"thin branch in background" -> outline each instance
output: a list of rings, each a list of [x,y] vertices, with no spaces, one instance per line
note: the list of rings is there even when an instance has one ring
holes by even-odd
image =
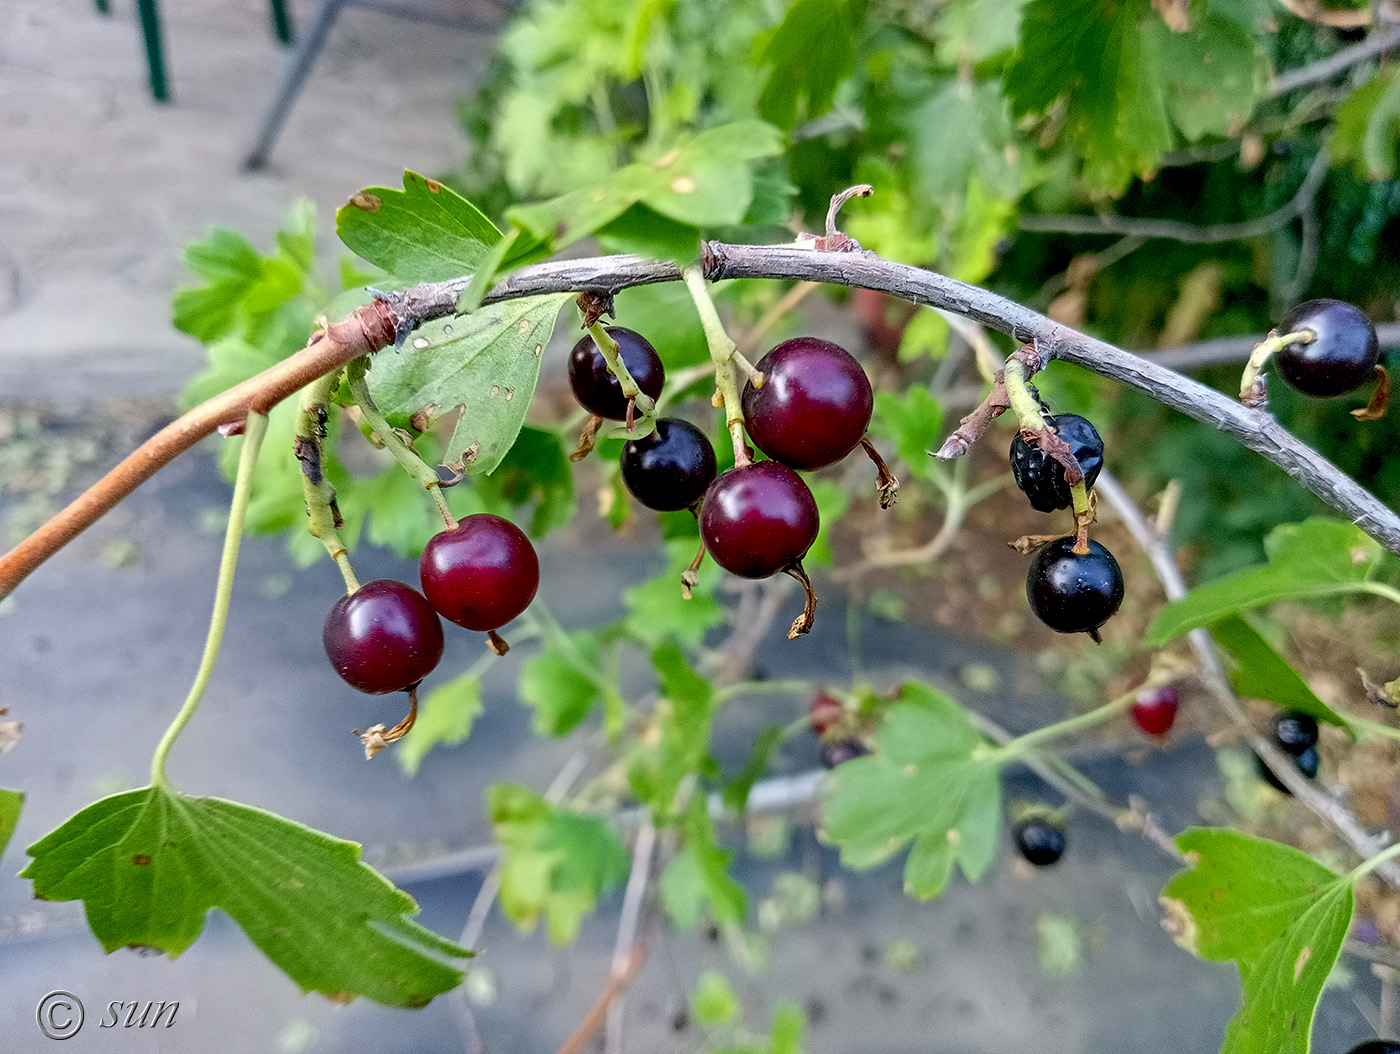
[[[738,353],[746,358],[750,357],[770,330],[787,315],[797,308],[809,295],[819,287],[819,283],[808,281],[801,281],[795,285],[778,301],[764,313],[739,342],[737,349]]]
[[[1242,704],[1231,688],[1219,650],[1207,629],[1195,629],[1187,636],[1201,668],[1201,680],[1229,723],[1246,730],[1245,739],[1283,785],[1305,806],[1335,831],[1363,859],[1368,859],[1384,848],[1387,842],[1368,833],[1345,805],[1317,787],[1300,773],[1295,763],[1268,738],[1255,731]],[[1096,489],[1118,516],[1151,561],[1168,599],[1179,600],[1188,592],[1168,539],[1155,531],[1120,484],[1105,469],[1097,479]],[[1400,889],[1400,864],[1389,860],[1374,871],[1390,885]]]
[[[639,941],[630,949],[621,972],[614,971],[598,999],[575,1031],[558,1050],[557,1054],[581,1054],[604,1022],[614,1002],[621,997],[646,958],[644,945]]]
[[[1271,86],[1271,96],[1276,97],[1301,88],[1325,81],[1358,65],[1400,47],[1400,25],[1391,25],[1374,32],[1363,41],[1340,50],[1327,58],[1276,77]]]
[[[612,977],[620,976],[628,967],[632,949],[639,941],[638,934],[639,922],[647,892],[653,858],[655,854],[656,830],[649,813],[638,830],[634,847],[632,866],[624,896],[612,965]],[[625,1010],[625,994],[618,993],[607,1013],[604,1032],[604,1054],[623,1054],[623,1026]]]

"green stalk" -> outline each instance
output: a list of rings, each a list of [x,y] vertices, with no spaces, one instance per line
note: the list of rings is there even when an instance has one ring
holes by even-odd
[[[726,410],[726,426],[733,444],[736,466],[741,467],[751,463],[751,457],[746,444],[740,390],[736,368],[738,360],[737,346],[724,329],[704,278],[696,266],[682,269],[683,278],[702,323],[714,368],[716,384],[715,405]],[[745,362],[751,380],[757,386],[761,385],[762,377]]]
[[[1400,842],[1397,842],[1371,857],[1345,876],[1344,880],[1353,883],[1393,859],[1400,856]]]
[[[631,375],[622,357],[619,344],[607,331],[606,327],[599,321],[590,326],[588,330],[603,357],[611,374],[617,378],[624,398],[632,400],[639,411],[646,415],[655,411],[655,401],[641,390],[635,380]]]
[[[1254,390],[1260,374],[1267,361],[1279,350],[1290,343],[1309,344],[1316,338],[1312,330],[1303,330],[1282,335],[1271,334],[1263,341],[1256,345],[1251,354],[1241,378],[1240,397],[1243,402],[1249,403],[1253,397]]]
[[[1026,733],[991,751],[989,756],[1001,764],[1022,756],[1048,741],[1074,734],[1103,723],[1130,709],[1140,692],[1166,682],[1166,678],[1149,677],[1145,682],[1119,697],[1087,713]]]
[[[1004,385],[1012,411],[1015,413],[1021,428],[1037,432],[1047,426],[1039,402],[1029,393],[1024,365],[1014,357],[1006,361],[1003,368]]]
[[[151,776],[152,785],[167,790],[172,789],[166,774],[166,760],[172,746],[195,712],[211,678],[219,653],[226,624],[243,528],[251,495],[254,467],[269,421],[265,414],[250,412],[247,417],[232,501],[219,570],[213,609],[203,654],[192,685],[180,710],[158,744],[152,761]]]
[[[342,574],[348,593],[354,593],[360,586],[349,560],[347,549],[339,535],[335,488],[325,476],[322,436],[328,405],[341,380],[342,370],[336,370],[304,386],[300,395],[295,431],[299,442],[297,454],[302,461],[301,483],[309,517],[309,533],[322,543]],[[314,479],[308,462],[314,462]]]

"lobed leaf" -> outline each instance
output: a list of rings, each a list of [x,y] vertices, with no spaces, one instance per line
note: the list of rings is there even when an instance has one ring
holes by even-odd
[[[418,909],[412,898],[360,861],[360,847],[259,809],[216,798],[194,798],[154,786],[108,797],[84,809],[28,849],[33,858],[21,876],[33,880],[35,897],[56,901],[82,900],[91,930],[108,952],[127,946],[157,949],[177,958],[197,939],[212,908],[224,909],[268,958],[302,988],[342,1000],[362,995],[390,1006],[419,1007],[461,983],[462,971],[445,960],[473,954],[410,920]]]
[[[412,775],[416,773],[424,757],[434,747],[440,744],[455,745],[462,743],[469,735],[475,720],[483,710],[481,679],[473,674],[464,674],[433,689],[420,708],[416,722],[408,736],[401,742],[397,751],[399,764],[405,773]]]

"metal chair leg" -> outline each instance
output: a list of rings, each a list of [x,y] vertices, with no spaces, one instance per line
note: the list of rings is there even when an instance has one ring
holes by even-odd
[[[158,102],[165,102],[169,100],[166,77],[158,7],[157,0],[138,0],[138,6],[149,70],[150,87],[153,98]]]
[[[264,167],[280,132],[301,90],[315,60],[324,46],[330,29],[347,0],[322,0],[311,23],[299,40],[289,59],[278,91],[267,111],[256,142],[244,161],[244,169],[254,170]]]
[[[270,0],[272,20],[274,31],[277,38],[282,44],[290,44],[293,39],[293,31],[290,16],[285,0]]]

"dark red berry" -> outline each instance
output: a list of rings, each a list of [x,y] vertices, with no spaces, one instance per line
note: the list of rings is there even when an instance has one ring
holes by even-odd
[[[1135,722],[1144,733],[1154,736],[1163,736],[1169,732],[1174,723],[1179,708],[1179,697],[1177,689],[1171,685],[1165,685],[1140,692],[1131,709],[1132,716]]]
[[[1400,1043],[1386,1040],[1377,1039],[1364,1042],[1351,1049],[1347,1054],[1400,1054]]]
[[[839,725],[843,717],[843,708],[841,702],[832,696],[823,693],[815,696],[809,705],[810,722],[814,732],[819,736],[823,736],[830,730]]]
[[[1066,835],[1061,827],[1045,818],[1033,818],[1021,822],[1014,828],[1014,837],[1018,848],[1025,859],[1034,866],[1041,867],[1052,865],[1060,859],[1066,848]]]
[[[607,419],[624,420],[627,415],[627,400],[622,393],[620,382],[608,371],[606,361],[591,335],[586,334],[575,344],[568,361],[568,373],[571,387],[577,401],[591,413]],[[660,394],[665,380],[664,367],[654,347],[638,333],[620,326],[608,326],[605,331],[619,344],[622,361],[641,391],[655,400]]]
[[[719,476],[706,492],[700,511],[701,536],[708,551],[718,565],[743,578],[764,578],[796,565],[815,541],[819,527],[818,509],[809,488],[792,469],[773,460],[732,469]]]
[[[1074,553],[1074,537],[1064,537],[1050,542],[1036,552],[1027,575],[1027,597],[1033,611],[1040,620],[1052,629],[1064,633],[1095,631],[1117,611],[1124,597],[1124,579],[1119,565],[1111,553],[1100,543],[1090,540],[1088,554]]]
[[[1309,780],[1316,779],[1320,766],[1320,756],[1315,746],[1309,746],[1293,757],[1294,764],[1300,773]],[[1255,758],[1258,771],[1261,777],[1274,788],[1284,794],[1292,793],[1275,775],[1256,753]]]
[[[1028,442],[1018,433],[1013,439],[1010,450],[1010,463],[1016,485],[1026,494],[1033,508],[1043,513],[1069,507],[1072,502],[1070,487],[1066,481],[1064,466]],[[1099,434],[1091,422],[1079,415],[1066,413],[1047,418],[1047,426],[1055,429],[1059,437],[1066,442],[1083,472],[1086,489],[1092,486],[1103,466],[1104,445]]]
[[[370,694],[382,694],[407,689],[422,680],[438,664],[444,649],[444,637],[438,615],[424,597],[407,584],[384,578],[364,584],[356,591],[337,600],[326,617],[322,638],[328,658],[340,676],[355,688]]]
[[[539,583],[539,563],[535,550],[524,532],[503,517],[483,513],[465,517],[455,529],[444,530],[429,540],[420,558],[420,575],[426,597],[443,617],[470,630],[489,631],[502,627],[522,613],[534,597]]]
[[[866,756],[870,752],[859,739],[850,738],[836,742],[827,742],[822,744],[820,752],[821,761],[824,767],[831,769],[862,756]]]
[[[1272,736],[1277,746],[1288,754],[1299,756],[1318,742],[1319,732],[1317,721],[1310,715],[1300,711],[1285,711],[1275,716],[1272,723]]]
[[[1292,342],[1279,349],[1274,356],[1278,372],[1289,385],[1306,394],[1321,397],[1337,396],[1354,390],[1373,378],[1379,355],[1378,338],[1373,324],[1366,314],[1351,304],[1331,299],[1318,299],[1299,304],[1283,318],[1276,330],[1280,335],[1310,330],[1315,338],[1308,343]]]
[[[687,508],[702,498],[706,490],[716,477],[717,465],[715,452],[709,440],[702,431],[683,419],[661,418],[656,421],[656,430],[652,435],[625,443],[621,456],[622,478],[630,493],[645,506],[660,511],[673,511]]]
[[[761,389],[746,385],[741,401],[748,433],[757,448],[771,458],[795,469],[814,470],[843,459],[859,444],[869,424],[873,409],[873,392],[862,366],[839,345],[813,337],[800,337],[783,342],[767,353],[755,366],[765,375]]]

